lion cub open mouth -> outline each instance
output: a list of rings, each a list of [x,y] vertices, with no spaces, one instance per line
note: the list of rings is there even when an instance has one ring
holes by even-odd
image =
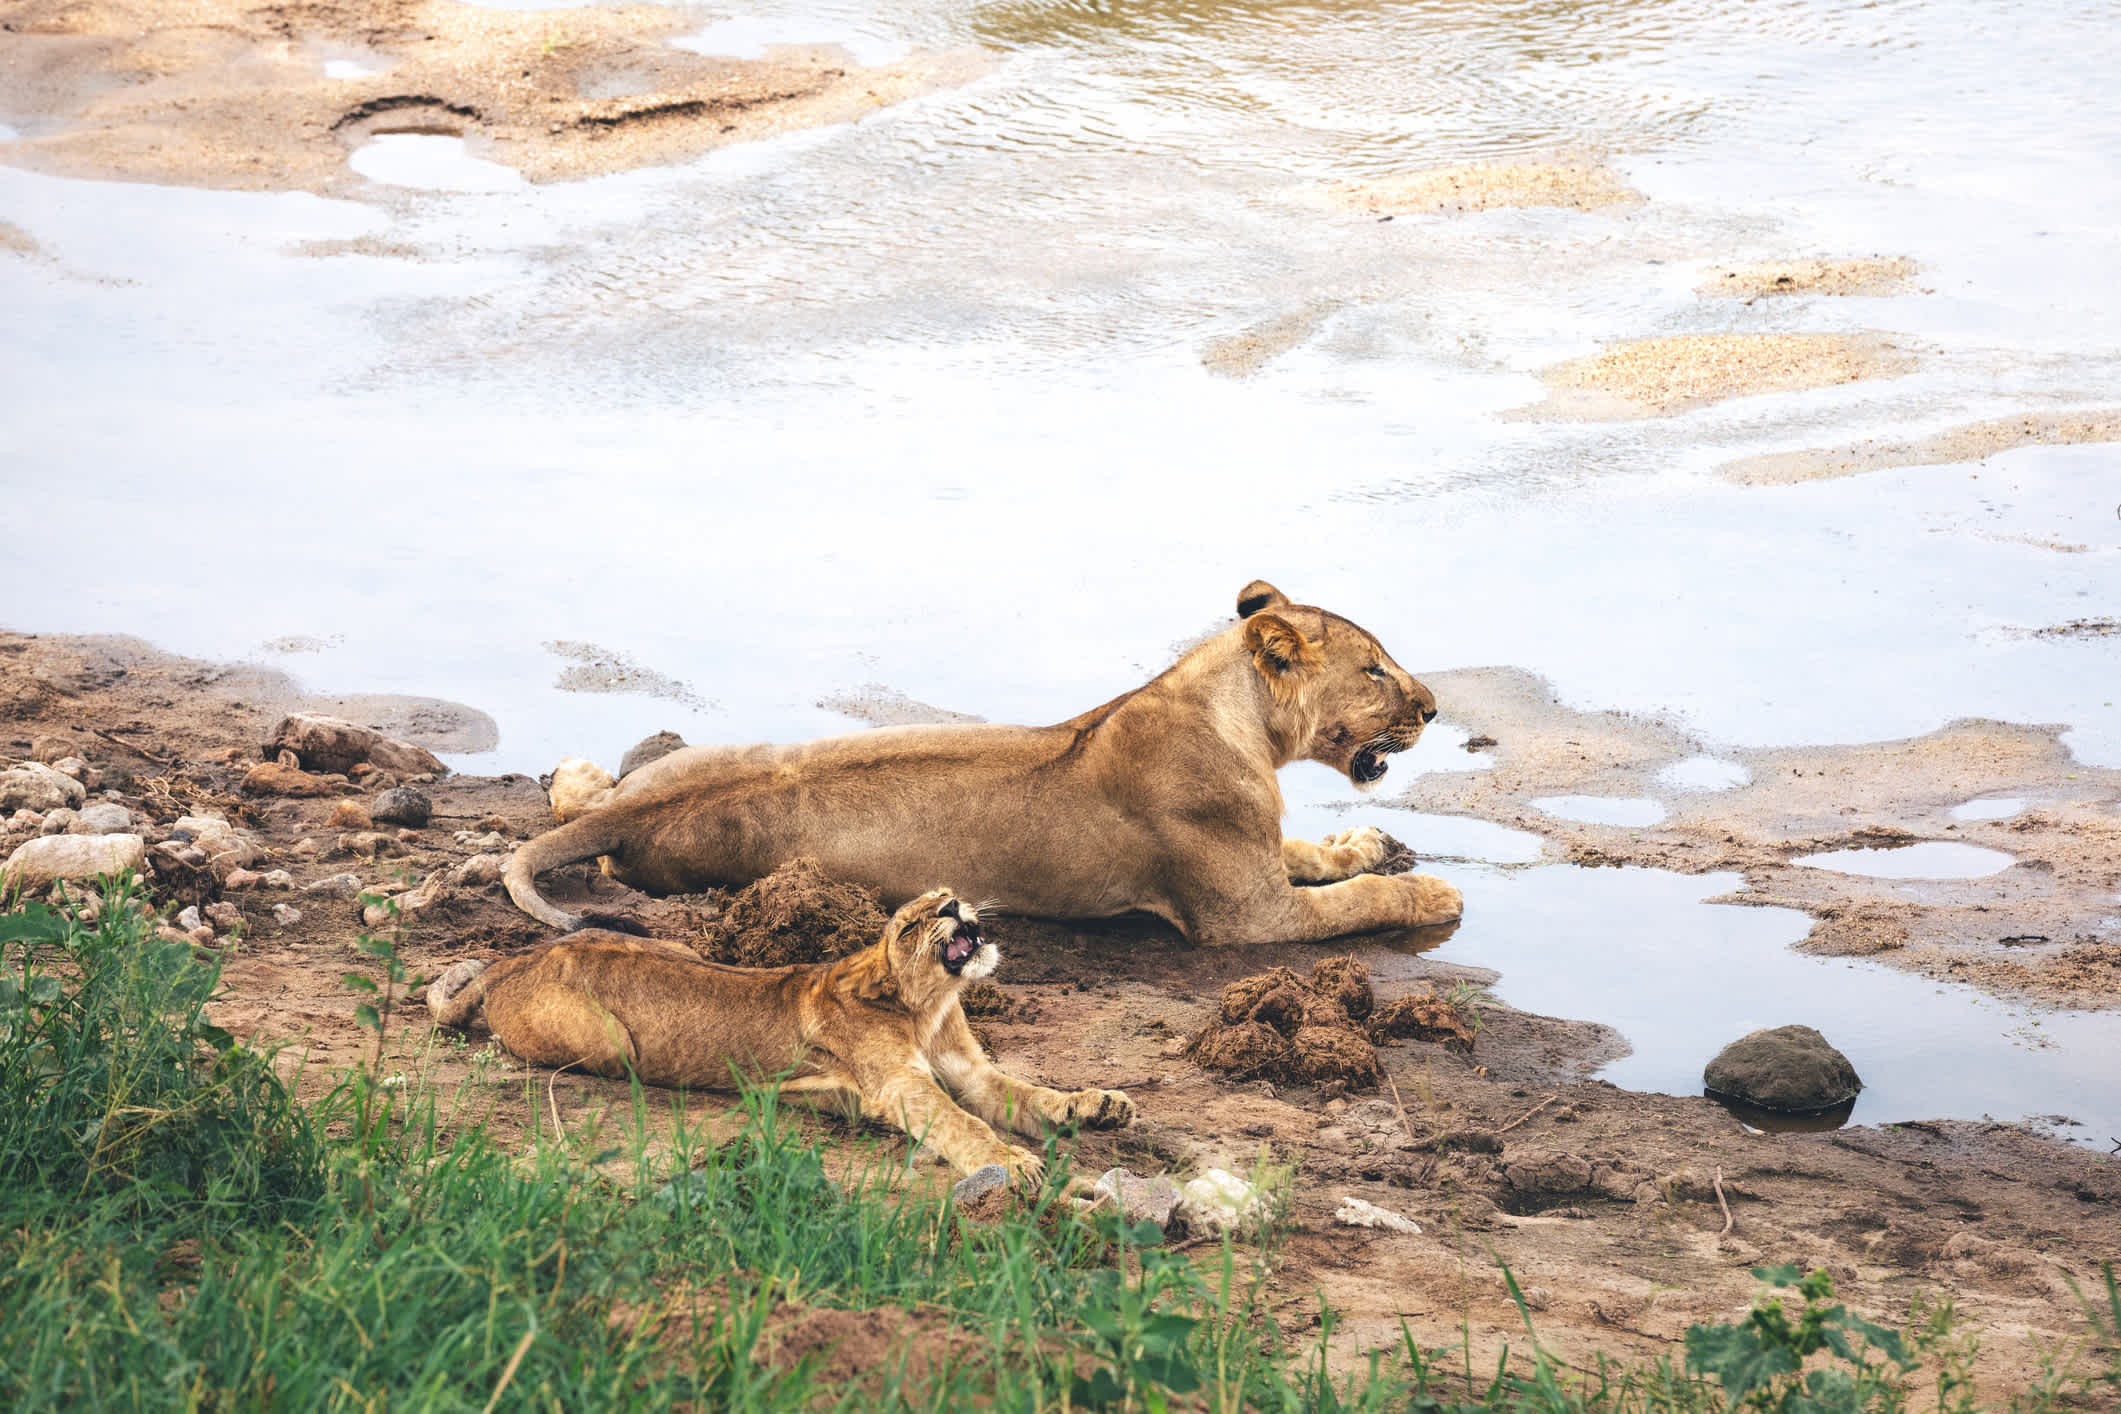
[[[978,929],[976,911],[953,897],[938,910],[942,930],[938,940],[945,969],[953,976],[962,976],[972,981],[981,980],[993,972],[999,961],[999,953]]]

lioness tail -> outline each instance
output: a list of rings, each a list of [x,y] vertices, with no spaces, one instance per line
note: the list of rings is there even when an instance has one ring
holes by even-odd
[[[619,830],[607,830],[606,811],[594,810],[515,849],[502,875],[509,894],[519,908],[547,925],[570,932],[582,926],[584,920],[551,904],[536,891],[535,876],[551,869],[612,852],[620,845]]]

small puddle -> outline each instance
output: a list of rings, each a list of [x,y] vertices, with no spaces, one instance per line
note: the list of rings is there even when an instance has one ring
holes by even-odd
[[[1982,821],[2004,819],[2019,814],[2026,808],[2028,801],[2020,798],[1994,798],[1968,801],[1952,809],[1949,813],[1952,819],[1963,821]]]
[[[1926,841],[1900,847],[1839,850],[1795,858],[1792,863],[1847,874],[1889,879],[1962,879],[1983,877],[2000,872],[2016,862],[2013,856],[2000,851],[1954,842]]]
[[[911,52],[912,45],[901,40],[854,33],[820,34],[820,22],[805,22],[786,17],[770,19],[750,15],[721,20],[693,33],[670,41],[672,46],[713,57],[760,59],[773,47],[831,47],[841,49],[862,66],[878,66],[896,62]]]
[[[526,185],[524,178],[510,167],[469,156],[463,137],[438,133],[400,132],[379,134],[350,155],[349,165],[359,174],[377,183],[429,190],[461,192],[498,192],[519,190]]]
[[[382,72],[382,66],[349,59],[330,59],[323,62],[323,73],[328,78],[336,80],[352,80],[370,76]]]
[[[1703,793],[1729,790],[1749,784],[1753,778],[1751,772],[1739,763],[1709,756],[1697,755],[1665,767],[1657,776],[1659,784],[1672,791]]]
[[[0,122],[0,142],[10,142],[18,140],[20,136],[19,130],[10,124]]]
[[[1549,816],[1584,823],[1638,828],[1656,825],[1666,818],[1666,811],[1659,802],[1645,798],[1626,798],[1587,796],[1565,796],[1534,799],[1527,803]]]
[[[1440,870],[1466,893],[1465,921],[1431,956],[1501,972],[1494,994],[1523,1011],[1610,1024],[1628,1038],[1634,1053],[1597,1070],[1601,1077],[1629,1089],[1684,1095],[1700,1094],[1703,1067],[1724,1045],[1754,1030],[1796,1022],[1815,1027],[1850,1058],[1866,1086],[1854,1104],[1849,1122],[1867,1124],[1942,1118],[2024,1121],[2061,1114],[2080,1123],[2059,1133],[2104,1146],[2108,1135],[2121,1136],[2121,1087],[2113,1084],[2114,1057],[2121,1054],[2121,1014],[2040,1010],[1854,959],[1814,958],[1790,949],[1810,928],[1799,910],[1709,904],[1706,899],[1741,885],[1735,873],[1688,876],[1637,868],[1595,869],[1551,865],[1518,871],[1452,866]]]

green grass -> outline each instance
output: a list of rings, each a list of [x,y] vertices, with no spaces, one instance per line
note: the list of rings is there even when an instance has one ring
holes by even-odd
[[[1110,1217],[1081,1220],[1054,1194],[991,1226],[966,1223],[922,1186],[885,1182],[896,1159],[874,1146],[834,1180],[823,1151],[762,1092],[747,1096],[740,1129],[721,1144],[683,1114],[653,1122],[639,1092],[609,1142],[588,1125],[570,1138],[506,1144],[419,1080],[388,1082],[366,1067],[327,1079],[318,1098],[299,1102],[273,1061],[206,1022],[219,964],[183,943],[157,941],[142,898],[113,882],[94,923],[35,907],[0,917],[0,1407],[352,1410],[929,1408],[1423,1411],[1478,1407],[1534,1411],[1898,1410],[1955,1346],[1887,1333],[1833,1307],[1821,1277],[1802,1278],[1800,1307],[1690,1335],[1689,1366],[1607,1366],[1589,1380],[1561,1371],[1539,1350],[1480,1374],[1458,1353],[1420,1349],[1336,1382],[1325,1371],[1332,1316],[1301,1346],[1286,1340],[1255,1302],[1271,1253],[1225,1245],[1197,1263]],[[814,1361],[778,1367],[759,1357],[760,1339],[787,1311],[909,1309],[951,1329],[949,1366],[918,1380],[885,1365],[828,1380]],[[625,1319],[686,1291],[701,1293],[697,1318]],[[1795,1362],[1825,1351],[1844,1383],[1819,1387]],[[1937,1382],[1936,1407],[1970,1409],[1964,1387]],[[395,974],[390,948],[369,948]]]

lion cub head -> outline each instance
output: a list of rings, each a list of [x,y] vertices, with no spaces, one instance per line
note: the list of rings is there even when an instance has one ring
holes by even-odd
[[[1271,691],[1277,719],[1274,725],[1291,759],[1311,759],[1340,771],[1359,787],[1370,788],[1387,773],[1387,756],[1410,748],[1437,714],[1437,699],[1427,687],[1394,662],[1375,637],[1345,618],[1315,607],[1296,605],[1271,584],[1256,580],[1239,592],[1238,615],[1244,620],[1242,641]]]
[[[993,974],[1001,959],[997,947],[979,930],[977,909],[956,897],[949,888],[937,888],[906,903],[892,916],[879,942],[903,1002],[918,1012],[941,1004],[965,985]]]

